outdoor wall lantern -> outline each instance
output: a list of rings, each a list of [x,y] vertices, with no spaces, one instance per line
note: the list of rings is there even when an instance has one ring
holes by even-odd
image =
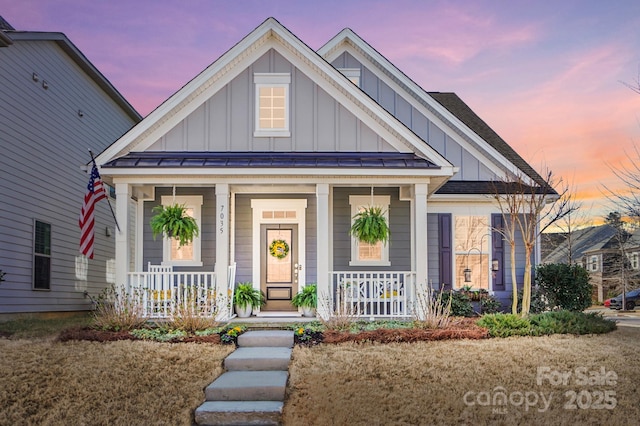
[[[494,279],[496,276],[497,271],[499,271],[499,263],[498,259],[493,259],[491,264],[491,268],[493,277]]]

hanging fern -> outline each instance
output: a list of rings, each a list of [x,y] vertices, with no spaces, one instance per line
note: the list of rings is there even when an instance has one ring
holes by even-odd
[[[350,235],[354,236],[360,241],[370,244],[375,244],[381,240],[385,245],[390,237],[390,232],[382,207],[372,206],[364,209],[358,213],[353,218],[353,224],[350,230]]]
[[[186,214],[186,208],[184,205],[174,204],[169,206],[158,205],[152,209],[155,214],[150,222],[154,239],[160,234],[163,234],[170,238],[176,238],[179,242],[179,246],[183,246],[192,242],[194,237],[199,235],[199,229],[195,219]]]

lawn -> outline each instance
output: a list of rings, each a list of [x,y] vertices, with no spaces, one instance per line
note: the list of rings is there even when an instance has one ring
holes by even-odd
[[[285,425],[534,424],[636,424],[640,414],[640,328],[621,327],[616,331],[602,335],[573,336],[515,337],[504,339],[462,340],[385,344],[361,343],[323,344],[311,347],[295,347],[290,368],[289,387],[283,415]],[[89,424],[149,424],[192,425],[194,409],[204,400],[203,389],[222,372],[222,360],[234,347],[226,345],[187,343],[163,343],[143,341],[91,342],[82,341],[56,342],[53,337],[15,337],[0,339],[0,425],[29,424],[48,425]],[[499,397],[507,395],[507,404],[500,405]],[[581,384],[584,375],[592,382]]]

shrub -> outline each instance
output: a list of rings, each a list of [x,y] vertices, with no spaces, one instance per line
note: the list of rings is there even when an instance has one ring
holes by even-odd
[[[134,329],[139,328],[147,322],[142,315],[143,309],[141,299],[137,293],[131,294],[127,294],[123,285],[118,291],[113,285],[104,289],[95,301],[96,307],[94,313],[94,319],[93,324],[94,328],[105,331],[130,331]]]
[[[181,330],[190,333],[215,327],[219,325],[216,316],[218,313],[218,302],[213,294],[209,293],[203,289],[197,288],[193,286],[185,287],[181,292],[181,299],[176,304],[169,325],[172,329]]]
[[[135,329],[130,332],[133,336],[139,339],[156,341],[163,342],[168,342],[174,340],[179,340],[187,336],[186,332],[182,330],[176,330],[169,328],[161,326],[156,328],[149,328]]]
[[[546,297],[540,288],[534,286],[531,290],[531,302],[529,314],[535,314],[544,312],[549,309],[548,304]],[[523,290],[518,290],[518,306],[520,310],[522,307]]]
[[[500,312],[502,309],[502,304],[499,300],[492,296],[488,296],[480,299],[481,310],[482,314],[492,314]]]
[[[536,283],[539,287],[546,298],[551,309],[557,309],[573,311],[581,311],[587,308],[591,305],[591,294],[592,290],[589,280],[589,275],[586,269],[578,265],[556,264],[539,265],[536,269]]]
[[[446,305],[451,304],[450,312],[451,316],[471,317],[475,315],[471,301],[470,297],[463,292],[450,291],[448,292],[443,291],[441,299],[442,304]]]
[[[529,320],[518,315],[512,314],[499,314],[488,314],[483,316],[477,323],[479,326],[487,328],[491,336],[495,337],[524,336],[532,334],[531,325]]]
[[[452,299],[449,295],[447,304],[442,302],[444,291],[436,292],[430,284],[421,291],[419,290],[416,295],[416,306],[414,310],[414,325],[418,328],[434,329],[439,328],[446,328],[449,324],[451,320]]]

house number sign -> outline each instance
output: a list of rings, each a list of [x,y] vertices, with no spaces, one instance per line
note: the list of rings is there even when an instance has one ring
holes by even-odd
[[[224,211],[225,209],[225,205],[223,204],[221,205],[220,205],[219,224],[219,230],[220,234],[223,234],[224,232],[224,223],[225,215]]]

